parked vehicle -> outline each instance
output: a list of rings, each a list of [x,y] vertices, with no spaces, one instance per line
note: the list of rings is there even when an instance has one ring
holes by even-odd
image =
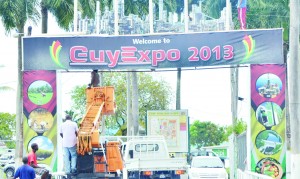
[[[160,178],[179,179],[182,174],[186,173],[187,167],[187,163],[186,158],[172,158],[170,157],[165,139],[163,137],[151,136],[142,136],[134,138],[127,141],[125,145],[122,146],[122,151],[124,163],[123,173],[123,178],[125,178],[124,176],[128,176],[128,178],[133,179],[140,178],[145,179]]]
[[[191,151],[190,160],[191,163],[192,158],[196,156],[215,156],[219,157],[222,161],[225,166],[225,160],[228,158],[224,157],[218,156],[218,154],[217,154],[211,150],[203,149],[199,149],[197,150]]]
[[[0,153],[0,157],[3,155],[10,154],[11,155],[15,155],[15,149],[9,149],[5,147],[6,148],[1,148]]]
[[[3,167],[3,171],[6,175],[7,178],[12,178],[14,176],[15,170],[15,163],[13,160],[12,162],[8,163]]]
[[[5,173],[7,178],[11,178],[13,177],[16,170],[15,169],[15,161],[10,161],[9,163],[5,164],[3,168],[3,172]],[[45,168],[51,172],[51,170],[48,165],[44,164],[37,164],[40,166]]]
[[[4,167],[5,164],[9,163],[14,160],[14,155],[10,154],[5,154],[1,156],[0,159],[0,166],[3,167]]]
[[[196,156],[194,157],[193,157],[189,171],[188,170],[189,179],[215,178],[216,179],[228,179],[228,175],[225,168],[223,163],[219,157],[215,156]]]

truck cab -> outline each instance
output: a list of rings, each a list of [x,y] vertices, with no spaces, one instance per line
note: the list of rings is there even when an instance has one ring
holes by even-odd
[[[169,158],[169,155],[167,147],[163,138],[161,137],[143,137],[139,138],[131,139],[127,142],[122,143],[122,150],[123,161],[127,161],[131,159],[141,158],[145,159],[162,158]]]
[[[124,163],[123,174],[124,179],[128,178],[133,179],[138,178],[143,179],[162,178],[175,179],[179,179],[181,174],[183,174],[186,172],[187,168],[186,158],[171,158],[169,153],[165,139],[161,136],[139,136],[127,140],[121,147],[121,151],[123,158]]]

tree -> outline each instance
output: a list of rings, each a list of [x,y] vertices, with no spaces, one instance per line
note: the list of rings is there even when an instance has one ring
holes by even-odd
[[[236,125],[235,126],[233,125],[228,126],[226,129],[226,140],[228,140],[228,137],[233,133],[237,134],[235,135],[239,135],[241,134],[245,131],[247,130],[247,126],[246,122],[241,119],[239,119],[236,121]]]
[[[24,27],[27,21],[30,20],[36,23],[40,16],[36,9],[38,1],[36,0],[25,1],[23,0],[0,0],[0,16],[7,34],[12,30],[17,30],[18,34],[18,82],[17,89],[16,114],[17,112],[16,119],[16,134],[21,140],[16,140],[16,163],[20,165],[23,154],[23,138],[22,117],[23,113],[22,111],[23,105],[22,97],[23,99],[22,92],[22,68],[23,70],[22,63],[22,37],[24,34]]]
[[[211,122],[200,122],[199,120],[195,120],[197,121],[194,121],[190,128],[190,138],[191,144],[197,147],[197,149],[201,149],[199,148],[206,146],[211,146],[218,145],[224,141],[226,140],[225,129],[225,127],[221,127]]]
[[[3,91],[9,91],[14,89],[8,86],[0,86],[0,92]]]
[[[170,91],[170,87],[168,86],[167,82],[163,81],[158,81],[154,80],[152,76],[146,73],[137,73],[138,79],[138,87],[139,95],[138,93],[139,107],[139,124],[144,127],[146,118],[147,110],[161,110],[168,109],[172,96]],[[107,116],[105,122],[107,127],[113,130],[119,130],[118,135],[126,135],[126,131],[127,127],[126,125],[127,121],[127,103],[126,87],[127,89],[126,80],[126,72],[119,72],[117,73],[105,73],[103,76],[104,86],[114,86],[115,92],[115,99],[117,107],[115,114],[111,116]],[[78,86],[70,93],[74,104],[71,109],[81,109],[79,112],[80,116],[84,116],[86,100],[85,91],[86,86]]]
[[[42,21],[42,33],[47,33],[48,25],[48,12],[51,12],[54,16],[55,17],[57,22],[60,27],[66,30],[70,30],[70,25],[72,24],[74,15],[74,0],[41,0],[40,5],[41,9]],[[95,16],[95,8],[96,0],[79,0],[78,3],[79,6],[78,9],[82,14],[82,18],[88,17],[89,18],[94,18]]]
[[[0,113],[0,141],[3,140],[5,141],[6,145],[10,148],[15,148],[15,142],[9,140],[12,140],[15,135],[16,128],[15,123],[16,123],[15,119],[16,115],[14,114],[4,113]]]
[[[275,28],[285,28],[284,35],[284,40],[286,41],[288,40],[289,24],[289,0],[276,0],[272,1],[264,0],[252,0],[248,1],[247,20],[247,25],[249,29]],[[203,3],[203,12],[214,18],[219,18],[221,10],[226,6],[226,0],[204,0]],[[239,0],[231,0],[232,8],[232,13],[235,24],[236,24],[236,29],[240,29],[237,26],[239,26],[237,15],[237,10],[236,5]]]
[[[69,110],[65,110],[65,112],[64,110],[65,114],[71,116],[72,121],[76,122],[76,123],[80,122],[81,118],[77,116],[79,115],[74,112],[75,111]]]

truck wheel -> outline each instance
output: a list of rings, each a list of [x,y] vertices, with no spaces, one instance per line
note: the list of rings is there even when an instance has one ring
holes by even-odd
[[[8,168],[5,172],[8,179],[9,178],[14,177],[14,170],[12,168]]]

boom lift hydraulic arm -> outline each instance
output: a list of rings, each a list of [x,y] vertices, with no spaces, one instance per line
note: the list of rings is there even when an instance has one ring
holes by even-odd
[[[93,147],[96,148],[102,147],[99,141],[99,136],[101,133],[103,127],[104,121],[102,121],[102,115],[110,115],[115,113],[114,91],[113,87],[108,86],[106,87],[97,87],[86,89],[87,101],[87,111],[80,124],[78,135],[78,141],[77,150],[78,154],[83,155],[91,152]]]

